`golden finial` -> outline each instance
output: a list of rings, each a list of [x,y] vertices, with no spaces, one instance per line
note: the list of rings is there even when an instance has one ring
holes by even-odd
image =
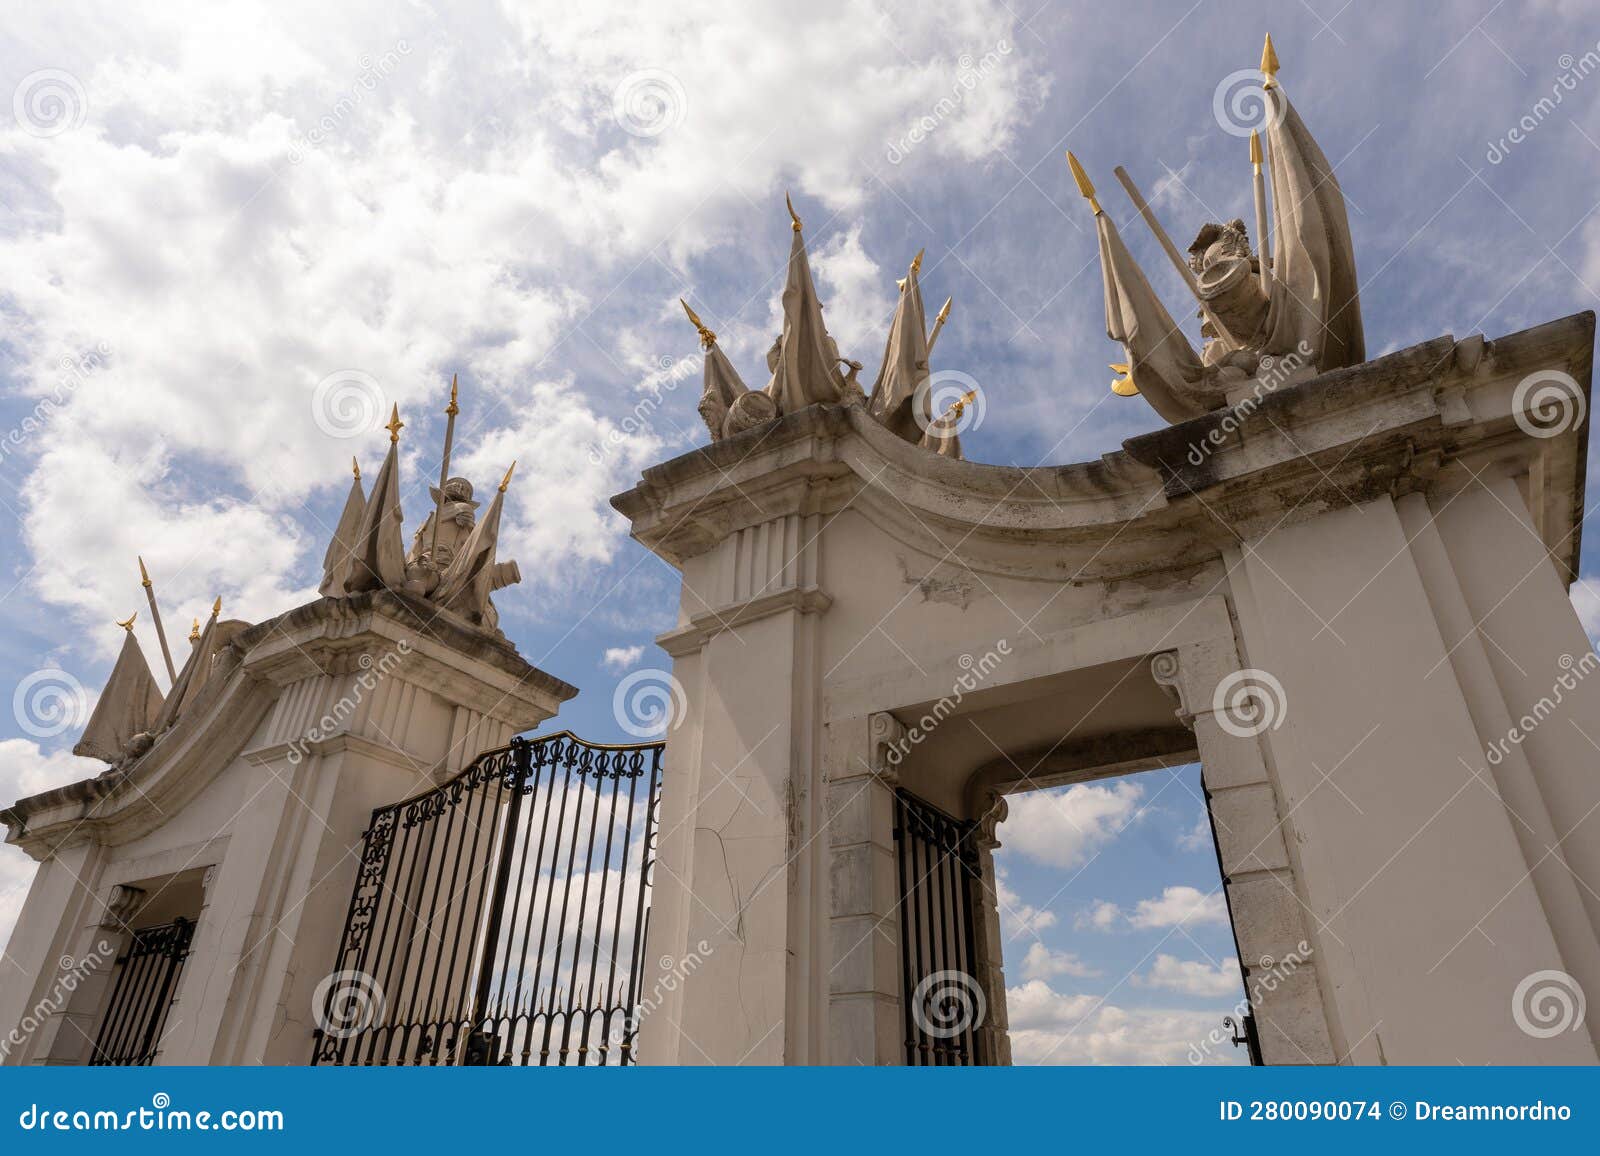
[[[116,624],[124,629],[131,634],[133,629],[133,624],[137,616],[137,610],[126,620],[117,621]]]
[[[1264,160],[1264,156],[1258,131],[1252,130],[1250,136],[1250,160],[1258,174]]]
[[[212,616],[215,617],[220,614],[222,603],[220,596],[216,596],[212,610]]]
[[[392,413],[390,422],[384,428],[388,429],[391,435],[391,444],[398,443],[399,431],[404,427],[404,423],[399,419],[397,403],[392,408]]]
[[[920,249],[912,261],[910,267],[910,272],[915,273],[920,272],[925,249]]]
[[[1130,365],[1125,363],[1110,363],[1108,367],[1119,375],[1111,384],[1111,391],[1118,396],[1137,396],[1139,392],[1130,375]]]
[[[352,459],[352,467],[354,479],[357,481],[361,481],[361,474],[358,459],[353,456]]]
[[[138,556],[138,563],[141,575],[141,585],[147,589],[151,587],[152,583],[145,566],[142,560],[142,556]]]
[[[1068,150],[1066,157],[1080,194],[1089,201],[1091,208],[1097,217],[1102,211],[1097,201],[1094,187],[1087,174],[1073,153]]]
[[[192,643],[198,642],[200,635],[200,630],[198,618],[194,618],[191,630],[188,640]]]
[[[457,375],[453,374],[451,387],[450,400],[445,413],[450,416],[456,415],[459,411],[457,402],[458,396],[458,382]]]
[[[1263,89],[1270,89],[1277,85],[1276,75],[1279,70],[1279,64],[1270,33],[1267,33],[1265,40],[1260,65],[1263,76]]]
[[[946,302],[942,305],[935,318],[935,323],[942,323],[947,320],[950,313],[953,301],[953,297],[947,297]]]
[[[507,489],[516,465],[515,459],[504,476],[498,488],[500,493],[504,493]]]
[[[698,331],[701,342],[703,348],[708,350],[716,343],[716,334],[704,325],[700,318],[684,299],[680,297],[680,302],[688,318]]]
[[[959,397],[946,411],[940,420],[941,424],[959,420],[963,413],[966,406],[976,399],[978,392],[974,389],[968,391]]]
[[[789,194],[786,192],[785,196],[787,209],[792,220],[792,227],[794,232],[798,233],[802,231],[802,223],[795,211]]]

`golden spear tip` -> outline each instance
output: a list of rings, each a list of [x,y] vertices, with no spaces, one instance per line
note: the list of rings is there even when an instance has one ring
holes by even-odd
[[[1250,162],[1259,169],[1264,159],[1263,152],[1258,131],[1252,130],[1250,137]]]
[[[191,630],[189,637],[189,641],[193,643],[198,641],[200,636],[200,631],[198,618],[194,618]]]
[[[141,556],[137,556],[139,568],[141,576],[141,585],[148,589],[152,584],[144,563]]]
[[[504,493],[507,489],[516,465],[515,459],[506,472],[502,481],[499,486],[499,492]]]
[[[705,326],[700,318],[684,299],[680,297],[680,304],[683,308],[688,318],[698,331],[704,349],[709,349],[715,344],[716,338],[715,333]]]
[[[966,406],[976,399],[978,392],[974,389],[967,391],[948,407],[940,422],[958,420],[962,415]]]
[[[953,296],[947,298],[946,302],[942,305],[935,318],[936,324],[947,320],[950,313],[953,301]]]
[[[910,267],[911,272],[915,273],[920,271],[925,249],[920,249],[912,261]]]
[[[397,443],[400,429],[404,428],[404,423],[399,419],[397,402],[392,408],[391,420],[384,428],[388,429],[391,435],[391,444]]]
[[[1280,66],[1269,31],[1266,35],[1260,64],[1260,68],[1263,73],[1263,88],[1272,88],[1276,83],[1276,76]]]
[[[133,624],[138,615],[136,610],[130,617],[125,620],[117,621],[116,624],[124,629],[131,634],[133,629]]]
[[[1083,167],[1073,153],[1069,150],[1066,154],[1066,158],[1080,194],[1089,202],[1094,213],[1099,216],[1101,210],[1096,198],[1094,187]]]
[[[358,458],[352,456],[352,464],[353,476],[356,481],[361,481],[361,475]]]
[[[457,403],[458,397],[458,379],[457,375],[453,373],[452,378],[451,390],[449,403],[445,412],[449,416],[454,416],[460,411]]]
[[[787,208],[792,221],[792,227],[794,232],[798,233],[802,231],[802,223],[794,208],[790,196],[786,191],[785,198]]]
[[[212,610],[213,618],[220,614],[222,603],[220,596],[216,596]]]

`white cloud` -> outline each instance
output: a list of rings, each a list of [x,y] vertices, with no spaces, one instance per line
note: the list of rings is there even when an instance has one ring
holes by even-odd
[[[383,436],[329,437],[314,420],[313,390],[329,373],[358,369],[375,383],[368,430],[394,402],[409,422],[405,495],[412,529],[423,515],[444,381],[457,369],[464,380],[459,463],[485,489],[516,455],[521,478],[507,506],[508,542],[529,581],[570,588],[571,571],[609,562],[625,530],[605,500],[696,421],[691,402],[610,444],[617,390],[594,392],[552,365],[635,363],[643,338],[626,324],[584,323],[642,265],[687,276],[689,263],[732,241],[736,214],[775,200],[781,185],[838,209],[861,205],[884,142],[954,83],[961,52],[1011,36],[1017,18],[996,0],[896,12],[893,28],[865,35],[854,7],[691,1],[652,9],[619,3],[445,13],[372,4],[300,22],[267,3],[241,4],[206,22],[104,8],[94,39],[53,23],[15,30],[34,64],[66,65],[88,96],[84,123],[44,140],[7,118],[0,126],[13,224],[0,239],[0,261],[10,272],[3,310],[23,390],[35,399],[56,393],[63,361],[101,347],[101,363],[61,392],[59,408],[30,440],[24,523],[38,593],[83,624],[126,615],[130,581],[117,560],[143,551],[161,583],[169,619],[184,621],[222,592],[232,613],[258,620],[309,596],[328,531],[303,505],[341,488],[351,451],[375,467]],[[1025,54],[1007,51],[921,155],[972,158],[1004,143],[1043,94]],[[864,345],[886,291],[852,221],[819,220],[814,232],[839,331]],[[617,89],[642,68],[665,74],[677,124],[657,137],[625,133],[613,110]],[[600,465],[585,453],[598,440],[609,447]],[[748,287],[758,290],[771,270],[754,269]]]
[[[1210,1044],[1228,1008],[1211,1011],[1181,1011],[1145,1008],[1129,1009],[1108,1002],[1100,996],[1059,994],[1041,980],[1031,980],[1006,992],[1013,1060],[1018,1065],[1122,1064],[1155,1065],[1242,1063],[1245,1057],[1231,1049]]]
[[[1579,579],[1570,586],[1569,595],[1585,631],[1593,644],[1600,639],[1600,579],[1589,577]]]
[[[1158,955],[1149,972],[1141,976],[1135,976],[1133,982],[1139,985],[1166,989],[1190,995],[1206,997],[1237,995],[1242,991],[1242,980],[1237,958],[1230,956],[1214,966],[1201,961],[1181,960],[1174,956],[1164,953]]]
[[[612,647],[605,650],[602,660],[602,666],[609,671],[618,672],[624,671],[639,663],[645,650],[642,644],[628,647]]]
[[[1202,809],[1193,826],[1179,834],[1178,843],[1180,849],[1188,851],[1200,851],[1210,849],[1213,845],[1213,836],[1208,814]]]
[[[1086,784],[1009,796],[1010,813],[998,832],[1003,846],[1043,864],[1071,869],[1102,847],[1138,817],[1138,804],[1144,792],[1140,784],[1125,780],[1109,785]]]
[[[861,242],[862,226],[858,223],[835,234],[810,257],[820,296],[825,305],[825,321],[843,356],[864,364],[859,378],[864,389],[869,389],[882,357],[888,322],[894,307],[894,277],[903,275],[897,266],[891,276],[866,254]],[[781,323],[781,315],[774,315],[774,321]],[[912,254],[906,254],[907,264]]]
[[[75,756],[64,750],[45,752],[35,743],[25,738],[0,739],[0,799],[7,805],[18,799],[43,792],[68,783],[96,776],[106,769],[104,763]],[[34,874],[35,862],[21,850],[10,846],[0,846],[0,945],[7,944]]]
[[[1096,900],[1087,913],[1075,920],[1079,927],[1087,926],[1100,930],[1110,930],[1123,924],[1142,930],[1191,925],[1226,923],[1228,919],[1225,898],[1219,889],[1208,894],[1186,884],[1164,887],[1161,896],[1140,900],[1131,911],[1125,911],[1110,901]]]
[[[1024,902],[1021,898],[1008,884],[1004,870],[997,865],[996,878],[996,894],[1003,936],[1009,941],[1025,934],[1033,935],[1056,924],[1057,918],[1053,912],[1039,909]]]
[[[1207,894],[1185,884],[1165,887],[1160,897],[1140,900],[1128,917],[1132,927],[1145,929],[1197,924],[1227,923],[1227,913],[1225,899],[1220,889]]]
[[[1121,918],[1121,910],[1116,904],[1106,901],[1095,901],[1088,912],[1075,921],[1077,926],[1089,926],[1104,930],[1114,926]]]
[[[1037,979],[1046,980],[1059,975],[1081,978],[1097,977],[1101,972],[1085,963],[1075,953],[1055,951],[1036,941],[1030,945],[1021,967],[1021,973],[1024,979],[1031,980]]]

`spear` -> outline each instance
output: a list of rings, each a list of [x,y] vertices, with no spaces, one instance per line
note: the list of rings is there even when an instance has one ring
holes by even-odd
[[[436,555],[439,534],[445,500],[445,488],[448,477],[449,466],[453,445],[453,435],[456,416],[459,411],[457,401],[458,394],[457,375],[453,374],[450,400],[445,412],[447,416],[447,426],[437,496],[432,537],[429,550],[429,560],[436,570],[440,569]]]
[[[1270,265],[1266,192],[1263,171],[1263,153],[1259,133],[1253,130],[1250,136],[1250,152],[1253,171],[1253,186],[1260,278],[1262,290],[1270,297],[1272,280]]]
[[[172,683],[176,683],[176,671],[162,624],[153,585],[141,556],[137,558],[141,575],[141,583],[145,591],[165,665]]]
[[[954,297],[948,297],[936,316],[935,323],[927,340],[927,348],[930,355],[939,335],[949,316]]]
[[[1123,167],[1118,166],[1113,171],[1137,209],[1193,295],[1206,319],[1220,338],[1233,348],[1243,348],[1241,344],[1226,327],[1200,295],[1195,275],[1183,258],[1146,201]]]

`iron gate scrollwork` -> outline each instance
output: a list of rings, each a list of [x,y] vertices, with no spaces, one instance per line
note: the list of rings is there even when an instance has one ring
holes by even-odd
[[[452,779],[420,795],[375,810],[366,835],[340,950],[320,997],[312,1064],[383,1065],[492,1064],[630,1064],[649,907],[664,742],[617,745],[594,744],[563,731],[485,753]]]

